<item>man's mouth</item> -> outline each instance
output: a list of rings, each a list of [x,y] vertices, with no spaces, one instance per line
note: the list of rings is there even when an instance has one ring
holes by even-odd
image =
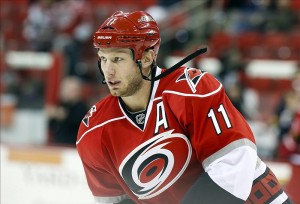
[[[108,84],[111,86],[115,86],[119,84],[121,82],[119,81],[108,81]]]

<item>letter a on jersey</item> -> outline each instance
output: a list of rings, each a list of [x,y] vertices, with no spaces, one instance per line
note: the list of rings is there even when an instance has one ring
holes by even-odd
[[[187,67],[188,68],[185,68],[184,72],[181,76],[180,75],[176,81],[176,83],[183,80],[186,80],[193,93],[197,92],[196,91],[196,87],[199,82],[200,81],[202,72],[199,69]]]
[[[156,122],[155,133],[156,135],[159,131],[159,129],[162,125],[166,130],[169,126],[167,120],[166,114],[165,111],[162,100],[161,102],[158,103],[156,107],[157,107],[157,111],[156,112],[157,116],[156,117]]]

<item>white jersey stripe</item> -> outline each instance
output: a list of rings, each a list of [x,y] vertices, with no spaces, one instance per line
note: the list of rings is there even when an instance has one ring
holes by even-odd
[[[282,192],[282,194],[280,194],[277,198],[273,200],[270,204],[281,204],[288,199],[288,197],[285,192]]]
[[[251,191],[253,180],[255,173],[255,168],[257,161],[257,157],[256,150],[251,147],[252,146],[247,145],[243,145],[233,149],[228,153],[216,159],[207,166],[205,170],[213,181],[217,184],[222,188],[233,195],[245,201],[249,196]]]
[[[256,147],[254,143],[251,141],[247,139],[240,139],[233,142],[232,142],[215,153],[210,156],[204,160],[202,164],[203,164],[204,169],[206,168],[213,162],[217,159],[227,154],[231,151],[239,147],[245,146],[249,146],[250,147],[256,151]]]
[[[182,96],[191,97],[196,97],[203,98],[208,97],[217,93],[221,90],[222,86],[222,84],[220,84],[218,88],[215,90],[209,93],[205,94],[189,94],[175,91],[167,90],[163,91],[163,93],[169,94],[173,94]]]
[[[80,138],[76,143],[76,145],[78,145],[85,135],[95,129],[105,125],[111,122],[118,120],[124,119],[127,117],[123,116],[122,117],[114,118],[106,121],[102,123],[97,125],[83,133]]]
[[[157,97],[153,99],[153,102],[157,100],[161,100],[163,98],[161,97]]]
[[[159,85],[160,80],[158,80],[154,82],[153,86],[152,91],[149,102],[146,115],[144,129],[145,129],[150,115],[152,111],[154,98]],[[156,75],[156,76],[160,74],[161,74],[162,70],[158,67],[157,66]]]

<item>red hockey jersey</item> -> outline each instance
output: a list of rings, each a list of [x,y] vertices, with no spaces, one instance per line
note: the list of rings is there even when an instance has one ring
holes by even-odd
[[[240,113],[236,110],[226,95],[223,85],[211,75],[198,69],[182,67],[160,80],[153,82],[151,95],[146,111],[130,116],[122,104],[121,100],[116,97],[108,96],[93,106],[83,120],[79,129],[77,141],[77,148],[83,163],[88,183],[97,203],[117,203],[129,197],[136,203],[151,203],[155,204],[166,203],[178,204],[187,191],[195,181],[204,171],[209,173],[210,177],[225,190],[245,201],[253,190],[252,186],[255,179],[260,178],[266,170],[265,164],[257,157],[254,137],[247,123]],[[281,201],[287,198],[284,192],[280,191],[280,198],[275,198]],[[156,76],[161,73],[162,69],[156,68]],[[266,200],[272,196],[263,194]],[[253,204],[256,198],[250,196],[252,200]]]

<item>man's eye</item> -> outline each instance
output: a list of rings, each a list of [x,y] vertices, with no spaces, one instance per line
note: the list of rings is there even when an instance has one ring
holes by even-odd
[[[100,57],[100,59],[103,63],[104,62],[107,60],[105,57]]]
[[[114,62],[118,62],[122,60],[123,59],[119,57],[115,57],[114,60]]]

